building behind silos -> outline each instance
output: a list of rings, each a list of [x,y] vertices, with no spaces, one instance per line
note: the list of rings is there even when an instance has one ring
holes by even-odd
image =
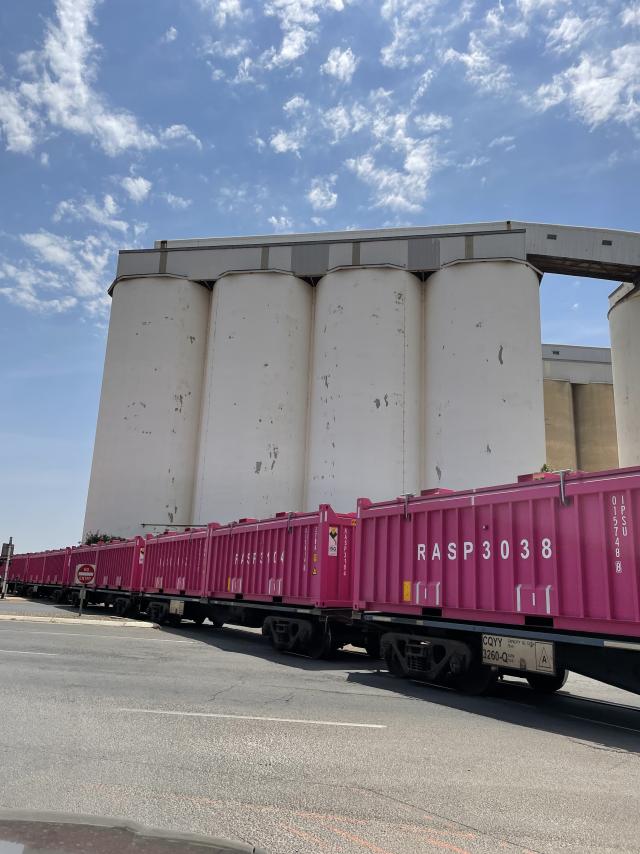
[[[591,262],[602,275],[602,265],[580,229],[502,222],[475,225],[318,234],[157,242],[153,249],[121,251],[116,279],[111,288],[112,310],[84,531],[122,535],[310,509],[329,502],[338,511],[352,511],[359,495],[376,500],[438,487],[458,489],[509,482],[548,463],[555,467],[601,468],[617,462],[610,365],[601,370],[564,379],[554,347],[543,355],[540,337],[539,286],[544,270],[557,271],[559,253],[579,256],[581,276]],[[554,228],[557,236],[546,245],[543,234]],[[580,362],[578,348],[571,348],[572,364]]]

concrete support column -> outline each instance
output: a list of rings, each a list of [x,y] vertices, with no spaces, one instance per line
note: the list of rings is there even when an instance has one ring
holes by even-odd
[[[611,294],[609,315],[614,391],[615,413],[618,444],[619,462],[622,467],[640,465],[640,288],[629,284],[624,284]]]

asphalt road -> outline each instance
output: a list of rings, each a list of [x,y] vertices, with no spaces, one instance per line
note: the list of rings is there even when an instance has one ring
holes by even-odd
[[[153,826],[202,833],[250,842],[277,854],[312,851],[379,854],[533,852],[637,852],[640,826],[640,698],[573,676],[562,693],[544,701],[516,683],[501,685],[493,697],[473,698],[394,679],[357,652],[344,652],[332,663],[275,654],[255,631],[234,629],[169,630],[0,622],[0,806],[126,817]]]

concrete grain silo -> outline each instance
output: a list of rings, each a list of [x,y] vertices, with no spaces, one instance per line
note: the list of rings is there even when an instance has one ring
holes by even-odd
[[[152,248],[119,253],[85,529],[123,535],[141,531],[141,522],[178,526],[307,509],[328,501],[338,510],[354,510],[356,496],[382,499],[431,487],[466,488],[511,481],[557,458],[564,466],[615,460],[609,389],[575,389],[578,384],[610,383],[595,351],[585,355],[584,364],[565,346],[548,354],[555,367],[549,376],[545,414],[538,278],[545,272],[640,282],[640,234],[511,221],[473,224],[301,234],[157,241]],[[640,361],[640,298],[628,284],[613,295],[611,314],[615,398],[621,464],[640,464],[640,386],[635,368]]]
[[[616,424],[620,467],[640,465],[640,289],[629,284],[623,284],[611,294],[609,316]]]
[[[427,280],[425,298],[425,465],[423,481],[426,488],[443,486],[454,489],[511,482],[518,474],[540,470],[546,459],[538,275],[528,264],[509,260],[455,262],[435,273]]]
[[[313,342],[309,439],[305,507],[309,509],[327,501],[339,512],[352,510],[357,496],[367,496],[373,500],[417,490],[419,483],[420,453],[420,420],[421,284],[417,277],[403,270],[388,267],[334,269],[321,279],[316,288],[315,326]]]
[[[302,507],[305,461],[308,368],[311,329],[312,287],[289,273],[271,272],[228,273],[219,278],[213,288],[206,363],[206,379],[197,467],[194,513],[195,522],[226,521],[241,517],[262,517],[278,511],[298,510]]]
[[[95,445],[83,534],[97,530],[112,535],[128,536],[141,531],[142,522],[156,524],[162,529],[165,524],[189,524],[192,517],[195,453],[199,427],[204,357],[206,345],[210,292],[201,284],[167,274],[119,280],[112,291],[112,306]]]

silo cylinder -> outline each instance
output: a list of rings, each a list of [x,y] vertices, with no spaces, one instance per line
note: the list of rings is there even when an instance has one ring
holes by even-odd
[[[426,282],[425,305],[425,455],[424,486],[460,489],[511,482],[521,474],[540,470],[546,459],[539,295],[539,281],[536,272],[523,261],[463,262],[449,265],[432,274]]]
[[[421,284],[415,276],[398,268],[373,267],[337,269],[328,273],[317,285],[313,344],[309,436],[305,509],[312,509],[328,501],[337,511],[352,511],[358,496],[381,499],[415,491],[419,488]]]
[[[112,535],[128,536],[142,531],[142,522],[163,526],[169,524],[188,524],[192,522],[192,498],[210,296],[210,291],[202,285],[180,277],[161,275],[119,280],[114,287],[96,437],[84,528],[84,533],[99,531]]]
[[[624,285],[611,295],[610,300],[611,307],[609,313],[615,413],[619,460],[620,467],[640,466],[640,288]]]
[[[213,287],[204,398],[200,434],[194,511],[199,521],[227,521],[243,517],[263,517],[282,511],[300,511],[303,497],[310,332],[311,328],[312,287],[289,273],[266,271],[224,274]]]

